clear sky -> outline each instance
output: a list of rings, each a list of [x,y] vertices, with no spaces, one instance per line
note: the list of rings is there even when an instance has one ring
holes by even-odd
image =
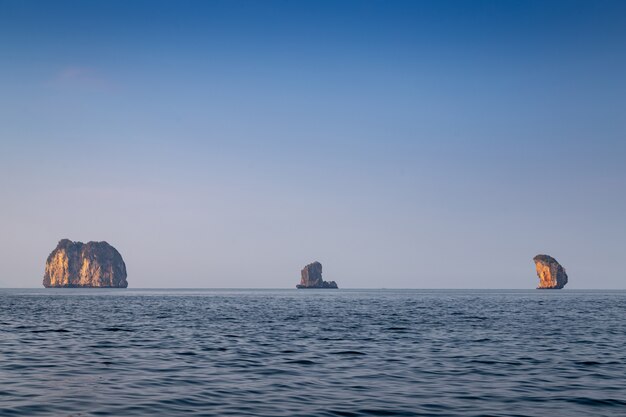
[[[347,288],[534,288],[537,283],[532,257],[541,252],[556,257],[570,273],[570,288],[626,288],[626,2],[596,1],[428,1],[56,1],[0,0],[0,287],[40,287],[46,258],[60,239],[108,241],[122,253],[128,267],[130,287],[294,287],[304,264],[317,260],[324,265],[324,278]]]

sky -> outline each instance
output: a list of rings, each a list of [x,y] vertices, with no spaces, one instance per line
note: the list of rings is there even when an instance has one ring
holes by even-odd
[[[326,280],[336,280],[341,288],[534,288],[538,283],[532,258],[541,252],[553,256],[569,271],[569,288],[626,288],[626,2],[606,1],[64,1],[0,0],[0,287],[41,287],[46,258],[60,239],[107,241],[119,250],[126,262],[130,288],[295,288],[303,265],[320,260]]]

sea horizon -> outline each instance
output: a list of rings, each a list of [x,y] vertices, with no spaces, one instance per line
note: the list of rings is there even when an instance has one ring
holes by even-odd
[[[25,290],[39,290],[46,291],[67,290],[86,291],[90,290],[97,291],[101,291],[114,290],[118,291],[151,290],[158,291],[163,290],[190,291],[194,290],[221,291],[253,290],[264,291],[279,291],[316,292],[324,292],[359,291],[526,291],[542,293],[552,293],[582,291],[626,291],[626,288],[574,288],[552,289],[524,288],[418,288],[344,288],[340,287],[336,289],[310,288],[303,289],[279,287],[275,288],[265,287],[129,287],[125,288],[109,287],[53,287],[49,288],[39,287],[0,287],[0,290],[4,289]]]

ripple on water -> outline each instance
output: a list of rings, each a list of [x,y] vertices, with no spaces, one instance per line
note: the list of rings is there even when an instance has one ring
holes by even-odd
[[[1,290],[0,327],[0,416],[123,416],[176,415],[203,416],[437,416],[518,415],[617,416],[626,408],[626,292],[595,292],[567,291],[552,293],[529,291],[333,291],[329,292],[267,291],[140,291],[106,292],[90,291]]]

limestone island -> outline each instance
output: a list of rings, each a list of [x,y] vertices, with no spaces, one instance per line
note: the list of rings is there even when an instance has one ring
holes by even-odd
[[[335,281],[323,281],[322,276],[322,267],[321,263],[317,262],[312,263],[307,265],[302,269],[301,274],[301,279],[300,284],[296,285],[296,288],[301,289],[337,289],[338,287]]]
[[[536,271],[540,281],[537,289],[562,289],[568,282],[568,277],[564,268],[551,256],[540,254],[533,258],[536,267]]]
[[[106,242],[89,242],[85,244],[81,242],[74,242],[68,239],[62,239],[49,255],[46,262],[43,284],[45,288],[56,287],[76,288],[80,287],[89,288],[124,288],[128,287],[126,266],[119,252]]]

